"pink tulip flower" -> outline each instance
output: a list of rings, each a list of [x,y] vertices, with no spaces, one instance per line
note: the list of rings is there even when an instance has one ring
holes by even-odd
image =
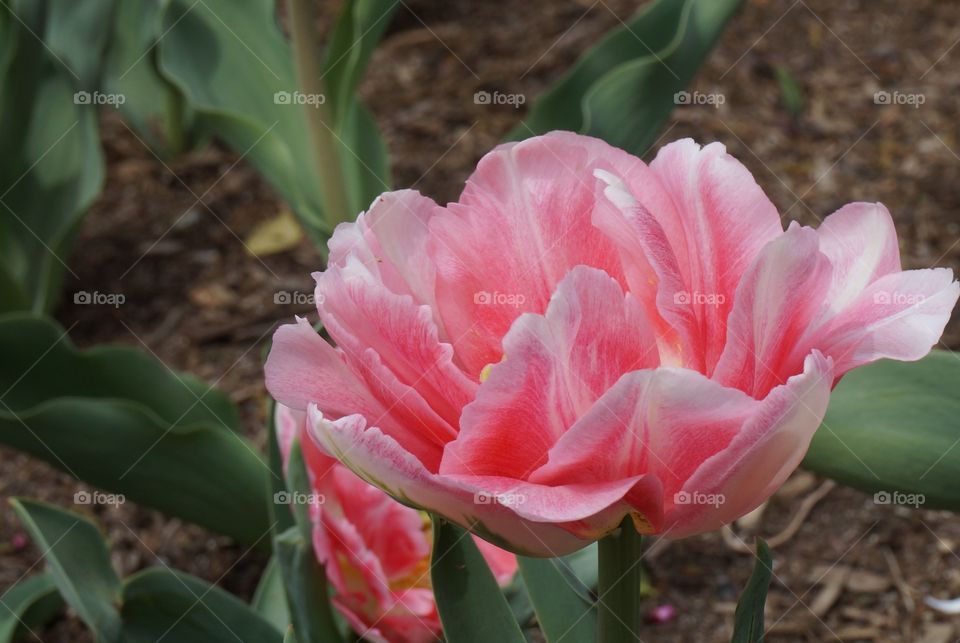
[[[680,537],[715,529],[747,513],[767,499],[799,464],[824,414],[832,387],[850,369],[881,358],[919,360],[937,343],[959,294],[950,269],[901,270],[895,227],[887,208],[877,203],[848,203],[814,229],[793,223],[783,230],[777,210],[745,168],[716,143],[703,147],[686,139],[665,146],[650,165],[595,138],[557,132],[497,148],[482,159],[457,202],[443,207],[413,191],[386,192],[356,222],[339,225],[331,241],[328,268],[315,276],[319,317],[335,348],[302,319],[278,329],[266,367],[267,387],[284,404],[308,412],[311,434],[324,449],[366,479],[404,502],[436,512],[516,552],[548,556],[563,555],[605,535],[630,516],[639,532]]]
[[[442,629],[431,586],[429,568],[432,538],[430,518],[423,513],[400,504],[383,492],[360,479],[348,469],[322,452],[306,435],[305,414],[277,404],[275,418],[282,459],[286,467],[292,441],[299,436],[313,492],[310,498],[314,549],[335,592],[332,603],[357,633],[371,643],[425,643],[437,640]],[[515,556],[480,539],[474,539],[498,581],[504,586],[514,577],[517,567]]]

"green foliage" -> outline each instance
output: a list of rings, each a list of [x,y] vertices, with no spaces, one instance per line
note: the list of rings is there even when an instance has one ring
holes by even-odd
[[[596,45],[587,51],[563,78],[537,99],[524,122],[512,132],[511,138],[520,139],[558,129],[575,131],[598,137],[613,145],[638,155],[646,153],[675,104],[674,95],[686,87],[743,0],[657,0],[620,28],[614,29]]]
[[[511,610],[492,573],[469,533],[439,517],[433,517],[434,542],[431,565],[432,584],[447,643],[484,643],[491,641],[510,643],[521,643],[525,641]]]
[[[919,362],[908,363],[884,360],[856,369],[845,376],[833,392],[823,424],[816,433],[803,463],[806,468],[845,484],[877,495],[879,502],[902,502],[932,508],[960,510],[960,488],[957,483],[960,460],[960,359],[952,352],[934,351]]]
[[[252,445],[240,435],[236,409],[224,393],[207,387],[190,377],[177,374],[143,353],[128,348],[102,347],[80,352],[71,345],[62,328],[48,319],[24,314],[0,316],[0,429],[0,442],[44,460],[93,485],[249,543],[266,542],[270,524],[267,509],[268,468]]]
[[[521,574],[536,613],[538,623],[548,643],[557,643],[563,640],[574,641],[591,641],[595,635],[597,626],[597,609],[589,588],[581,582],[562,558],[545,559],[522,557],[517,558]]]
[[[756,563],[752,574],[738,602],[735,614],[734,630],[731,643],[762,643],[764,636],[764,608],[769,585],[773,574],[771,553],[765,541],[758,539],[757,544]]]
[[[50,571],[27,579],[9,591],[17,597],[15,607],[21,613],[25,604],[50,595],[50,578],[62,597],[92,631],[101,643],[151,643],[163,639],[185,643],[281,643],[282,633],[250,607],[223,590],[191,575],[160,567],[149,568],[121,581],[112,566],[107,546],[96,526],[85,518],[49,505],[32,501],[14,500],[14,509],[40,550]]]

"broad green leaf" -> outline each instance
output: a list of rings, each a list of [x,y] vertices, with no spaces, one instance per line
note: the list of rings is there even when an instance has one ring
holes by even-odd
[[[100,641],[115,641],[119,635],[121,624],[118,609],[121,599],[121,583],[111,565],[109,551],[98,528],[89,520],[47,504],[26,500],[12,500],[14,511],[37,545],[58,588],[65,601],[97,636]]]
[[[4,591],[0,597],[0,643],[11,643],[33,633],[53,618],[63,605],[63,601],[56,583],[49,572],[42,572],[30,576]]]
[[[310,540],[305,540],[300,528],[295,526],[276,537],[274,541],[274,551],[283,576],[293,629],[299,643],[338,643],[341,638],[332,612],[325,573],[323,568],[316,557]]]
[[[731,643],[762,643],[764,636],[764,610],[768,588],[773,574],[771,553],[767,545],[762,539],[757,539],[756,563],[752,574],[738,602],[735,614],[734,630]]]
[[[290,623],[290,619],[281,572],[278,564],[275,558],[271,558],[259,581],[251,604],[254,610],[280,631],[284,631]]]
[[[875,494],[877,502],[960,510],[960,487],[957,483],[960,472],[960,357],[948,351],[935,351],[918,362],[900,362],[884,360],[856,369],[845,376],[833,391],[824,421],[816,433],[803,463],[806,468],[850,486]]]
[[[446,639],[450,643],[485,643],[491,641],[506,643],[521,643],[525,641],[511,610],[493,575],[468,532],[438,517],[433,517],[434,542],[431,566],[432,583]]]
[[[81,218],[101,189],[104,175],[103,161],[97,131],[97,114],[88,94],[78,94],[78,80],[62,59],[58,59],[31,31],[43,30],[43,5],[39,3],[0,4],[0,123],[0,147],[4,152],[4,162],[0,164],[0,292],[18,291],[0,299],[0,312],[24,309],[24,304],[36,311],[48,311],[56,300],[74,232]]]
[[[181,643],[282,643],[283,633],[246,604],[222,589],[194,576],[165,568],[153,567],[129,577],[123,585],[123,643],[155,643],[160,640]]]
[[[111,30],[105,27],[111,20],[115,7],[115,0],[86,0],[79,2],[72,0],[45,0],[47,16],[44,39],[52,52],[70,69],[71,75],[75,77],[78,89],[93,91],[98,88],[101,74],[103,56],[109,39],[112,35]]]
[[[518,556],[519,569],[534,607],[539,625],[548,643],[557,643],[562,640],[569,641],[591,641],[596,634],[597,614],[595,602],[590,594],[590,589],[583,585],[562,559],[543,559]]]
[[[290,49],[279,29],[274,15],[275,3],[271,0],[205,0],[198,4],[191,0],[172,0],[163,17],[162,30],[165,34],[158,46],[158,63],[162,74],[178,87],[196,112],[199,127],[219,137],[259,170],[282,194],[311,232],[325,231],[321,197],[318,191],[315,166],[310,150],[303,104],[295,104],[294,93],[297,89]]]
[[[277,26],[272,0],[207,0],[198,4],[188,0],[172,0],[163,17],[164,36],[158,46],[160,72],[178,87],[195,113],[199,128],[222,139],[257,168],[265,178],[279,190],[316,240],[331,232],[325,220],[316,167],[307,132],[306,107],[297,100],[322,100],[299,94],[290,48]],[[388,187],[386,147],[370,114],[356,99],[356,84],[397,3],[380,0],[351,0],[344,3],[327,49],[324,81],[329,88],[322,98],[336,114],[335,130],[351,208],[359,212]]]
[[[0,317],[0,431],[0,442],[42,459],[88,483],[248,543],[263,541],[270,527],[268,512],[268,467],[252,445],[237,433],[239,422],[235,409],[224,394],[207,388],[195,380],[172,373],[165,366],[142,353],[128,348],[102,347],[78,352],[55,323],[43,318],[18,314]]]
[[[111,36],[103,64],[103,90],[105,94],[123,96],[122,102],[118,107],[125,121],[138,132],[138,136],[159,153],[176,154],[185,148],[191,135],[192,112],[178,89],[162,77],[157,66],[157,45],[162,35],[161,29],[163,12],[170,0],[123,0],[117,3],[112,20]]]
[[[742,0],[657,0],[620,28],[615,29],[599,43],[584,54],[569,73],[535,102],[524,123],[513,131],[510,138],[519,139],[557,129],[573,130],[601,138],[609,143],[641,156],[653,142],[675,104],[674,95],[688,85]]]

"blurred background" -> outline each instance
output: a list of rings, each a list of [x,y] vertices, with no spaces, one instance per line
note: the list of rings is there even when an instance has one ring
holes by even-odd
[[[905,267],[960,266],[960,45],[960,4],[935,0],[746,0],[671,115],[656,145],[688,136],[703,144],[719,140],[750,169],[782,214],[784,224],[794,219],[811,226],[849,200],[882,201],[894,215]],[[290,221],[289,207],[244,157],[215,141],[162,161],[115,110],[106,105],[98,112],[106,163],[105,185],[76,233],[61,294],[52,311],[79,347],[110,343],[143,348],[174,370],[187,372],[227,392],[241,410],[245,434],[260,447],[266,442],[262,352],[276,324],[313,309],[295,294],[312,292],[311,271],[321,268],[323,257]],[[534,100],[606,32],[621,25],[645,3],[620,0],[489,2],[409,0],[396,11],[358,89],[375,116],[390,152],[394,186],[415,188],[441,202],[455,200],[477,160],[516,127]],[[935,612],[922,604],[922,596],[960,597],[960,522],[950,513],[878,505],[871,496],[798,471],[761,516],[733,528],[740,538],[781,536],[767,611],[772,641],[957,641],[960,618]],[[267,559],[266,554],[134,503],[76,507],[75,494],[90,488],[43,462],[3,447],[0,474],[0,592],[37,566],[39,554],[4,501],[23,494],[94,515],[108,533],[114,564],[124,575],[162,560],[249,599]],[[653,641],[725,640],[738,593],[752,568],[752,555],[717,533],[656,547],[650,556],[651,606],[671,605],[676,613],[649,627]],[[76,617],[66,614],[40,634],[43,641],[92,641]],[[122,293],[122,303],[86,302],[77,293]],[[954,321],[944,337],[945,347],[958,348],[960,327]],[[320,29],[328,29],[334,15],[320,2]],[[516,97],[510,102],[484,101],[482,92]],[[264,242],[264,223],[275,222],[270,242]]]

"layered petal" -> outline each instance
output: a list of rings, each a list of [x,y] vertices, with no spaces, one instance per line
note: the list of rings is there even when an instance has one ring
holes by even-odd
[[[818,234],[812,229],[794,224],[784,234],[766,246],[747,271],[737,289],[728,324],[727,344],[712,378],[726,386],[739,389],[759,399],[800,369],[789,364],[796,341],[821,315],[826,305],[826,295],[832,279],[829,259],[819,250]]]
[[[265,367],[267,389],[281,404],[304,412],[311,402],[321,407],[329,418],[359,413],[382,428],[428,465],[438,467],[443,444],[455,435],[454,430],[431,411],[415,391],[390,379],[390,374],[376,370],[376,356],[367,351],[354,364],[350,364],[343,352],[326,343],[305,319],[299,318],[296,324],[283,325],[276,331]]]
[[[360,476],[406,504],[435,512],[497,544],[516,552],[536,556],[557,556],[573,552],[613,529],[631,508],[623,499],[639,481],[629,479],[617,482],[550,487],[490,476],[453,476],[433,474],[394,440],[375,427],[367,427],[362,416],[351,416],[331,421],[326,420],[316,407],[311,407],[308,417],[310,433],[330,453]],[[514,503],[510,500],[521,497],[524,502]]]
[[[448,205],[449,216],[432,219],[432,251],[437,267],[437,299],[442,319],[464,369],[475,378],[487,364],[499,361],[501,354],[500,340],[517,317],[525,312],[542,313],[557,285],[574,265],[599,267],[618,280],[621,276],[620,261],[614,245],[594,228],[590,220],[595,200],[594,168],[601,167],[626,173],[643,162],[598,140],[561,131],[550,134],[500,146],[485,156],[469,179],[458,203]]]
[[[705,373],[711,374],[725,344],[727,317],[731,309],[736,288],[748,266],[764,245],[782,233],[778,212],[747,169],[729,154],[721,143],[713,143],[702,148],[690,139],[682,139],[662,147],[650,167],[672,200],[673,210],[663,209],[651,210],[663,229],[679,267],[688,302],[697,319]]]
[[[638,302],[630,295],[625,295],[617,282],[603,271],[578,265],[559,285],[544,315],[525,314],[516,321],[503,341],[504,360],[492,367],[475,400],[464,409],[460,432],[456,440],[447,444],[440,470],[444,474],[504,476],[523,480],[546,460],[547,451],[624,373],[657,365],[656,343]]]
[[[771,495],[799,465],[826,411],[833,379],[833,361],[814,351],[805,361],[803,372],[788,379],[786,383],[773,389],[762,402],[757,403],[752,413],[725,449],[704,460],[676,494],[665,497],[664,529],[666,534],[677,538],[716,529],[753,510]]]

